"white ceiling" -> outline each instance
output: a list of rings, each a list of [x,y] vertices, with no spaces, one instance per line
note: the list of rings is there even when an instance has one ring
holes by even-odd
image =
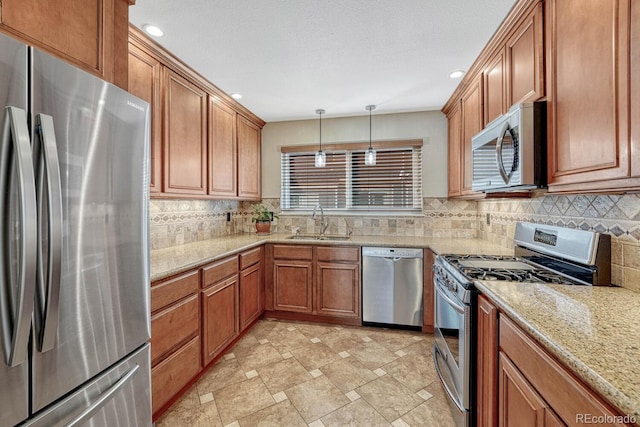
[[[365,105],[377,104],[376,113],[404,112],[441,109],[459,82],[448,77],[452,70],[468,68],[495,31],[516,0],[180,0],[138,0],[130,9],[130,22],[140,28],[145,24],[155,24],[165,30],[165,36],[156,40],[225,92],[243,94],[242,104],[267,122],[314,118],[316,108],[326,108],[326,117],[366,115]]]

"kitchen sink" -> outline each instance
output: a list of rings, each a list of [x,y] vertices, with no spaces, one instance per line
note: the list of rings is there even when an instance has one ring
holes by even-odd
[[[317,240],[340,241],[346,241],[350,240],[350,236],[340,235],[322,235],[312,234],[314,235],[308,234],[300,234],[298,235],[294,235],[288,238],[294,240]]]

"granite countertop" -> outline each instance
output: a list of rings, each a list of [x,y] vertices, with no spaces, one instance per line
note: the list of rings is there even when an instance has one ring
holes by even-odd
[[[348,241],[326,240],[293,240],[290,233],[281,233],[266,235],[248,233],[228,236],[151,251],[150,258],[151,282],[159,280],[203,265],[266,243],[310,244],[323,245],[370,246],[405,247],[428,248],[437,253],[460,253],[506,255],[512,255],[514,251],[479,239],[462,239],[390,236],[352,236]]]
[[[491,281],[476,282],[478,289],[488,297],[505,313],[602,396],[626,415],[634,416],[640,423],[640,326],[640,294],[623,288],[611,287],[554,285]]]

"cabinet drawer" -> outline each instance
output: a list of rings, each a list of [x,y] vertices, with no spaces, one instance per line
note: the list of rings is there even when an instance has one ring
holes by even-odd
[[[200,338],[196,337],[182,347],[168,358],[152,369],[152,406],[154,414],[158,412],[164,405],[196,376],[200,370]]]
[[[273,257],[279,259],[306,260],[312,260],[312,246],[294,245],[273,245]]]
[[[604,416],[611,417],[618,415],[607,406],[591,389],[584,385],[570,372],[555,360],[531,338],[507,317],[500,315],[499,326],[499,345],[502,350],[532,385],[540,395],[563,420],[570,425],[574,423],[576,414],[590,414],[596,417]]]
[[[239,257],[240,259],[240,269],[244,269],[260,261],[262,254],[262,246],[254,249],[241,253]]]
[[[317,261],[336,261],[355,262],[359,262],[360,256],[360,247],[331,247],[320,246],[316,247]]]
[[[205,288],[238,272],[238,256],[233,256],[216,262],[203,268],[203,280],[202,287]]]
[[[163,282],[156,282],[151,285],[151,311],[152,313],[173,303],[199,290],[199,271],[196,270]]]
[[[198,293],[183,301],[155,314],[151,319],[151,354],[152,364],[156,362],[168,352],[195,335],[198,335],[200,322],[199,309],[199,302]]]

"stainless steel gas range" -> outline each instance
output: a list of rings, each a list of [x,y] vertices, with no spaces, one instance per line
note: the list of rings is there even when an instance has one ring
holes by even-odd
[[[478,292],[474,286],[475,281],[500,281],[573,285],[610,285],[610,235],[540,224],[522,222],[517,224],[514,239],[514,256],[441,254],[437,256],[434,267],[435,305],[435,333],[434,358],[435,366],[447,395],[458,426],[475,426],[476,376],[476,309]]]

